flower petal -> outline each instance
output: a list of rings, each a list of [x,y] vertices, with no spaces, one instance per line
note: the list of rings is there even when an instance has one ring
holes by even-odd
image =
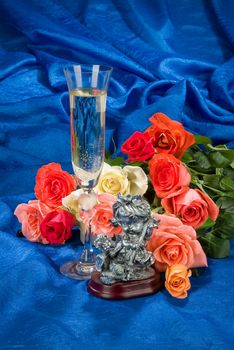
[[[131,195],[135,195],[137,194],[142,195],[147,191],[148,187],[148,179],[143,169],[137,166],[125,166],[123,169],[127,174],[128,179],[130,183],[130,193]]]

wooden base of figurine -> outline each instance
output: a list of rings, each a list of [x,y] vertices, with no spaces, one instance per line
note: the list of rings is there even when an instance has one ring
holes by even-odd
[[[108,299],[126,299],[136,297],[144,296],[156,293],[157,292],[162,289],[163,285],[161,278],[160,273],[155,270],[152,276],[143,280],[139,280],[115,283],[111,285],[106,285],[101,282],[100,277],[100,273],[96,272],[93,273],[91,279],[88,284],[87,288],[89,293],[97,297]]]

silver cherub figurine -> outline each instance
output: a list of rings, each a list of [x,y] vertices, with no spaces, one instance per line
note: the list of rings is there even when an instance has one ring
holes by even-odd
[[[96,258],[96,267],[100,274],[100,278],[103,284],[110,285],[114,283],[123,281],[140,280],[151,277],[154,272],[150,267],[154,262],[154,258],[151,252],[147,251],[145,247],[147,241],[150,237],[153,229],[158,227],[158,222],[160,222],[151,216],[151,212],[150,205],[139,195],[132,196],[130,195],[124,196],[119,194],[116,202],[113,206],[113,215],[112,224],[115,226],[121,226],[124,234],[111,238],[105,235],[98,235],[94,242],[95,247],[102,251]]]

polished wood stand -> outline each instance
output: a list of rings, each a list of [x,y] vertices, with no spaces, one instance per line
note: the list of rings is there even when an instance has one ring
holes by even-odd
[[[91,279],[88,283],[88,287],[87,288],[89,293],[95,296],[106,299],[125,299],[149,295],[157,292],[162,289],[163,285],[161,278],[160,273],[154,270],[154,275],[144,280],[140,280],[125,282],[121,282],[110,285],[106,285],[101,282],[100,277],[100,273],[96,272],[93,273]]]

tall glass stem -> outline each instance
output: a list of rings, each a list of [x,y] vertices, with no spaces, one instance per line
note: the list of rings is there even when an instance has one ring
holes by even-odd
[[[92,234],[91,223],[91,219],[88,224],[88,226],[85,233],[84,242],[84,248],[81,257],[81,261],[87,263],[95,263],[95,255],[93,250],[92,239]]]

